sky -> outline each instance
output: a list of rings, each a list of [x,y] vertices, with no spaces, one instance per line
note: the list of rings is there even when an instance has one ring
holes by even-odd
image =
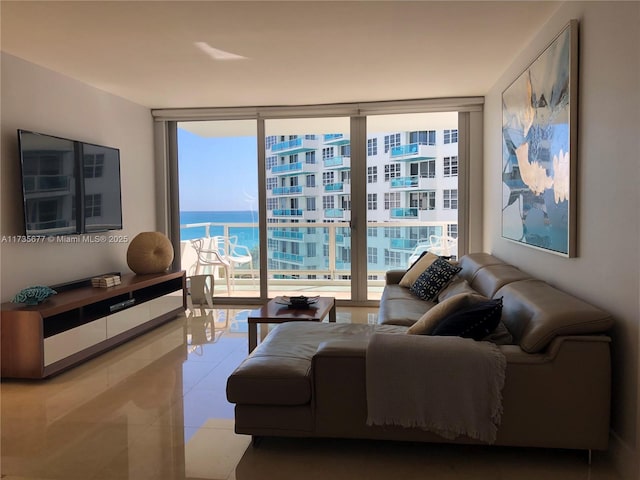
[[[257,137],[202,137],[179,128],[178,133],[178,147],[180,211],[225,211],[257,209],[258,186],[257,173]]]

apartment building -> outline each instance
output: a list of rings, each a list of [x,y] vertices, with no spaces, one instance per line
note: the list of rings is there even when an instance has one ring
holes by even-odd
[[[267,216],[270,227],[268,233],[269,268],[285,278],[294,272],[295,278],[349,278],[351,258],[350,226],[351,216],[351,153],[349,136],[344,134],[272,135],[266,138],[266,160]],[[446,254],[456,256],[458,193],[458,129],[450,128],[373,134],[367,137],[367,262],[370,279],[376,279],[389,268],[401,268],[407,266],[418,245],[448,239]]]

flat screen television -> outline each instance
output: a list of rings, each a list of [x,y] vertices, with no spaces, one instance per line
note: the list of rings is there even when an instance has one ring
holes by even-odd
[[[21,168],[25,231],[28,236],[43,235],[47,236],[91,233],[122,229],[121,187],[120,174],[120,154],[119,149],[18,129],[18,140]]]

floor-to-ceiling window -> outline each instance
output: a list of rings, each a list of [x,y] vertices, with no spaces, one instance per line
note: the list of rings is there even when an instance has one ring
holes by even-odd
[[[311,295],[324,293],[342,299],[349,299],[351,291],[351,234],[350,119],[346,117],[331,118],[275,119],[265,121],[265,176],[266,186],[267,258],[267,296],[286,295]]]
[[[431,251],[439,255],[458,257],[458,116],[457,112],[443,113],[418,113],[368,116],[367,121],[367,257],[368,298],[375,298],[387,270],[406,268],[424,251]]]
[[[262,300],[279,295],[325,295],[359,304],[378,301],[384,284],[384,273],[391,268],[405,268],[425,249],[454,258],[481,244],[481,234],[468,231],[467,225],[478,226],[483,199],[473,173],[482,171],[481,153],[482,99],[471,98],[448,102],[415,101],[306,107],[287,107],[153,111],[161,128],[156,129],[159,147],[167,159],[167,173],[176,165],[176,174],[168,173],[167,212],[179,211],[182,266],[189,273],[212,273],[216,281],[215,291],[219,301],[229,302],[236,298]],[[194,255],[192,240],[225,237],[223,241],[206,240],[200,244],[204,250],[218,249],[225,258],[236,244],[236,262],[205,267]],[[169,181],[174,175],[179,176],[179,202],[171,192],[178,189]],[[172,238],[176,239],[174,214],[169,213]]]
[[[213,121],[179,122],[177,130],[181,259],[182,267],[188,275],[211,274],[214,280],[214,296],[256,297],[260,295],[259,288],[258,181],[257,129],[255,120],[233,120],[229,121]]]

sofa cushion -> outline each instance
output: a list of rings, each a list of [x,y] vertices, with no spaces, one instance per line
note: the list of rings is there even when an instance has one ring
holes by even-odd
[[[458,336],[466,338],[472,338],[475,340],[481,340],[494,331],[500,321],[502,306],[502,299],[496,299],[483,301],[471,306],[455,312],[440,321],[433,330],[432,335],[439,336]]]
[[[461,268],[453,265],[441,258],[437,258],[417,279],[410,288],[411,293],[424,300],[432,300],[436,299],[441,290],[445,288]]]
[[[462,269],[460,273],[460,276],[466,279],[470,282],[472,282],[476,274],[480,269],[490,265],[506,264],[503,261],[488,253],[479,252],[477,253],[472,253],[462,256],[459,261],[459,265]]]
[[[466,280],[456,275],[452,280],[438,295],[437,301],[441,302],[455,295],[463,293],[471,293],[478,294],[469,284]]]
[[[386,325],[396,325],[411,326],[428,310],[433,307],[436,303],[424,301],[411,294],[408,288],[401,287],[397,284],[386,285],[383,291],[378,316],[378,323]]]
[[[462,293],[453,296],[437,304],[430,309],[413,325],[407,331],[408,334],[416,334],[427,335],[432,333],[439,323],[454,313],[465,309],[471,306],[487,301],[488,299],[475,293]]]
[[[418,260],[413,263],[399,282],[400,286],[410,288],[424,271],[434,262],[439,259],[439,257],[427,251],[422,253]]]
[[[506,264],[496,264],[480,268],[469,283],[474,290],[487,297],[492,298],[501,287],[510,283],[531,278],[531,277],[514,266]]]
[[[391,333],[405,333],[404,327],[377,325],[297,321],[280,324],[268,334],[264,341],[240,364],[227,380],[227,398],[229,402],[248,405],[276,405],[281,406],[308,405],[312,397],[312,385],[311,368],[312,360],[321,343],[335,340],[366,339],[375,331]]]

